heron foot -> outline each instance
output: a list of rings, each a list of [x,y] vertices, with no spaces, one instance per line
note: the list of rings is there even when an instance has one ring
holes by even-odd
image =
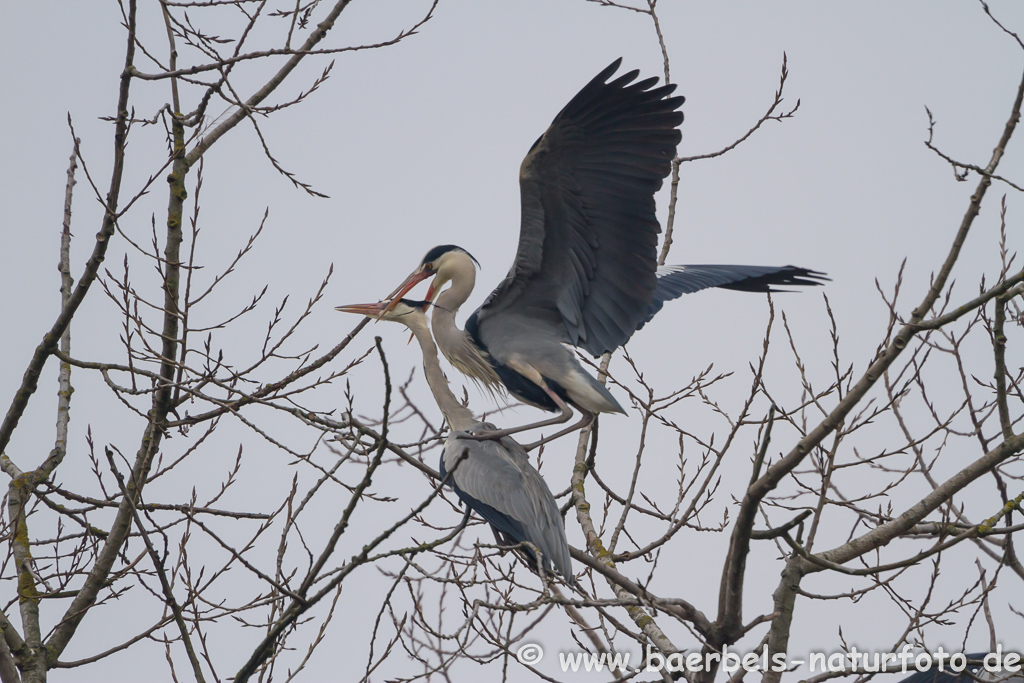
[[[483,430],[477,431],[467,430],[467,431],[459,433],[458,438],[463,438],[478,441],[495,440],[499,440],[508,434],[508,430]]]

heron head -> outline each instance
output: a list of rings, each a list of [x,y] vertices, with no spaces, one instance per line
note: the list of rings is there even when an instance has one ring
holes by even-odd
[[[401,322],[410,327],[415,324],[414,318],[423,318],[431,302],[425,301],[417,301],[406,299],[391,299],[369,304],[354,304],[337,306],[335,310],[345,312],[359,314],[369,317],[385,320]]]
[[[427,292],[427,303],[433,303],[443,286],[461,273],[468,272],[470,277],[475,277],[475,266],[479,265],[475,258],[464,249],[455,245],[440,245],[428,251],[417,268],[387,298],[392,302],[397,302],[420,282],[434,277]]]
[[[455,245],[441,245],[430,250],[424,257],[419,267],[423,271],[429,273],[426,277],[435,276],[428,289],[427,300],[432,303],[436,298],[445,284],[461,274],[475,279],[475,268],[479,266],[478,262],[467,250]]]

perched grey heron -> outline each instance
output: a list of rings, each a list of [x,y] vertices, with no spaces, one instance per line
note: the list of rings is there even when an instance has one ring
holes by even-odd
[[[637,70],[610,80],[622,60],[616,60],[575,95],[531,148],[520,168],[521,226],[517,256],[507,276],[460,329],[455,322],[456,311],[466,302],[475,284],[475,259],[463,248],[447,244],[430,249],[417,269],[391,294],[397,300],[424,279],[434,278],[426,297],[435,303],[431,321],[437,344],[453,366],[490,389],[503,387],[520,400],[560,415],[514,429],[482,434],[476,438],[496,438],[520,431],[569,421],[572,405],[581,411],[583,420],[537,443],[545,442],[589,423],[597,413],[625,411],[611,393],[581,366],[567,346],[576,346],[597,357],[622,345],[670,299],[709,286],[768,293],[777,285],[815,285],[826,279],[823,274],[805,268],[719,265],[657,267],[658,226],[654,196],[668,173],[680,136],[682,97],[672,97],[675,85],[656,87],[657,77],[636,81]]]
[[[520,444],[508,437],[483,441],[466,438],[471,433],[496,430],[494,425],[477,420],[451,391],[442,370],[424,311],[429,302],[400,301],[339,306],[336,310],[399,322],[407,326],[421,347],[425,376],[432,393],[450,428],[440,460],[440,473],[443,479],[451,470],[450,484],[462,501],[491,525],[499,545],[512,547],[527,542],[540,551],[544,568],[550,572],[553,566],[569,585],[573,584],[571,562],[562,519],[554,498],[539,472],[530,463],[527,453]],[[541,565],[532,548],[522,545],[521,554],[532,569],[539,571]]]

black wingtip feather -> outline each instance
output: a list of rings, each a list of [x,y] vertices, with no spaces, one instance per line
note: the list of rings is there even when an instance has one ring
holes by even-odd
[[[659,270],[656,290],[643,322],[637,327],[638,331],[661,310],[665,302],[678,298],[683,295],[710,288],[716,288],[755,293],[790,293],[794,291],[777,287],[820,286],[831,280],[824,272],[790,265],[781,267],[734,265],[684,265]]]

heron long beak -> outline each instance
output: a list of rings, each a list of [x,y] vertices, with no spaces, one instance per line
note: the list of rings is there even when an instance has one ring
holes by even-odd
[[[389,300],[386,307],[381,310],[378,316],[380,318],[393,308],[405,295],[419,283],[435,275],[435,271],[426,271],[421,269],[417,269],[402,282],[387,298]]]
[[[394,303],[386,300],[380,302],[369,304],[354,304],[338,306],[334,309],[343,312],[353,313],[376,318],[384,314]]]

